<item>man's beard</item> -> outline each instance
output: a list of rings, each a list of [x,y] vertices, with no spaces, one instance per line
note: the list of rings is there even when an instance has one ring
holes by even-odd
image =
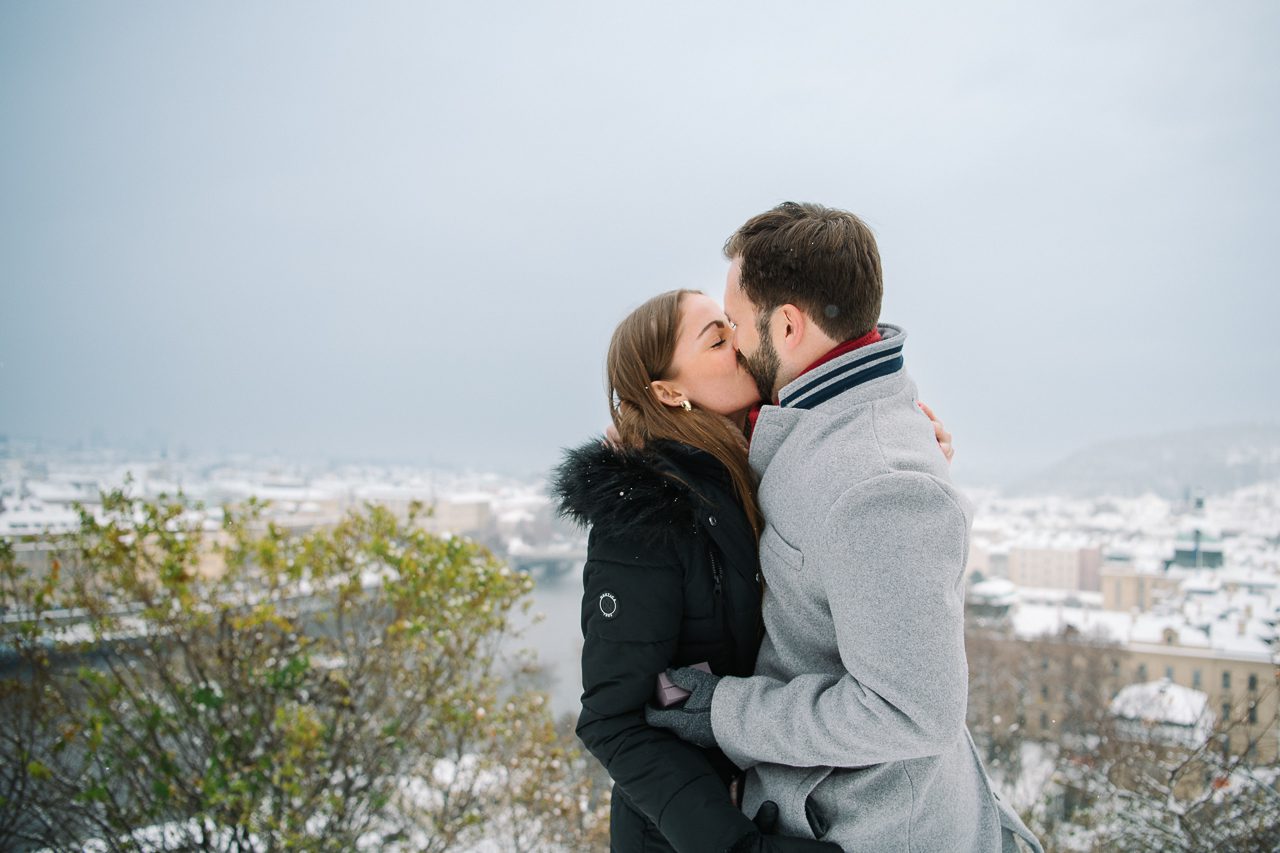
[[[739,352],[739,358],[743,365],[753,377],[762,400],[766,405],[774,402],[774,387],[780,367],[780,359],[770,340],[768,323],[758,326],[759,344],[755,352],[750,357]]]

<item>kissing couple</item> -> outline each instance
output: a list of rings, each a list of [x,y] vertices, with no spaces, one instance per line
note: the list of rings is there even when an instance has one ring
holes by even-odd
[[[905,330],[879,321],[883,286],[879,253],[871,230],[854,214],[813,204],[784,203],[747,221],[727,240],[724,306],[698,291],[671,291],[645,302],[618,325],[606,356],[612,435],[567,452],[552,481],[562,513],[590,527],[581,612],[583,694],[576,734],[614,779],[610,823],[612,851],[728,851],[1017,851],[1020,841],[1038,853],[1042,848],[1012,809],[995,794],[965,724],[968,678],[964,641],[964,579],[973,510],[950,477],[951,437],[921,401],[904,365]],[[669,705],[660,676],[688,698]]]

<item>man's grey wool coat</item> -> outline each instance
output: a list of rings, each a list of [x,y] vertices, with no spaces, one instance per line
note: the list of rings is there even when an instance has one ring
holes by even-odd
[[[760,476],[759,499],[766,522],[759,553],[766,586],[762,608],[766,634],[752,678],[722,678],[714,694],[711,717],[715,738],[726,756],[748,771],[743,808],[751,816],[765,799],[778,803],[782,833],[833,841],[848,851],[995,851],[1015,849],[1003,823],[1036,844],[1014,813],[996,799],[965,724],[968,676],[963,631],[964,576],[972,508],[953,484],[930,421],[917,407],[916,387],[902,366],[903,330],[885,324],[880,342],[849,352],[803,375],[781,390],[780,405],[763,408],[751,441],[751,465]]]

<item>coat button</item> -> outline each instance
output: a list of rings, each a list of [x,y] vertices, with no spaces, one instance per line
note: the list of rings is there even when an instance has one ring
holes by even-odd
[[[708,519],[708,523],[712,526],[716,526],[717,522],[716,516],[710,516]]]

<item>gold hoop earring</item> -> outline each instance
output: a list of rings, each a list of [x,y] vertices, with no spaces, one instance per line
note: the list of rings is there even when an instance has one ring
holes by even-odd
[[[692,404],[688,399],[681,401],[680,406],[685,412],[692,412]]]

